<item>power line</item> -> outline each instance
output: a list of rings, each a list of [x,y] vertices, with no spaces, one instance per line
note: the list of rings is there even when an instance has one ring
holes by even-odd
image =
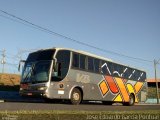
[[[18,19],[16,20],[13,21],[15,21],[25,25],[27,24],[27,25],[31,25],[33,27],[48,33],[54,35],[65,39],[76,43],[79,44],[92,48],[93,48],[95,49],[103,52],[112,54],[117,55],[119,56],[128,58],[141,61],[149,62],[153,62],[153,61],[140,58],[136,57],[134,57],[123,54],[108,50],[104,49],[91,45],[90,44],[79,41],[70,37],[68,37],[64,35],[60,34],[49,29],[33,23],[29,21],[16,16],[12,14],[2,10],[0,10],[1,12],[13,18]],[[14,19],[11,19],[7,17],[4,18],[6,18],[12,20]],[[1,17],[5,17],[2,15],[1,15]],[[21,22],[18,22],[21,21],[23,21]],[[18,20],[20,20],[18,21],[17,20]],[[23,22],[24,22],[24,23],[22,23]],[[25,23],[27,23],[25,24],[24,24]]]

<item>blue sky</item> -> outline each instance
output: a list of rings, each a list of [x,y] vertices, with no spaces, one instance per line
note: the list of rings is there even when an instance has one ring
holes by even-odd
[[[160,53],[159,55],[160,47],[160,0],[11,0],[0,0],[0,9],[36,24],[49,29],[53,31],[66,36],[85,43],[101,48],[122,54],[129,56],[134,57],[140,58],[148,60],[160,59]],[[142,69],[146,70],[149,78],[154,78],[153,63],[126,58],[107,53],[72,42],[60,37],[53,35],[47,33],[29,26],[7,19],[1,16],[6,16],[4,13],[0,12],[0,50],[6,49],[7,59],[6,57],[7,62],[15,64],[19,62],[16,56],[19,50],[28,50],[45,48],[56,47],[63,47],[86,51],[105,57],[112,59],[114,61],[118,62]],[[9,65],[5,65],[5,72],[17,72],[15,67]],[[159,76],[160,78],[160,65],[157,66]],[[24,60],[27,53],[22,55],[22,57]],[[0,69],[3,67],[0,65]],[[2,58],[0,55],[0,59]]]

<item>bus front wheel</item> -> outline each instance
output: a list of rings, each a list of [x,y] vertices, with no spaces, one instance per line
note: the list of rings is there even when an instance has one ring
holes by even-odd
[[[80,103],[82,99],[82,95],[81,91],[77,88],[74,88],[71,95],[71,100],[70,100],[73,105],[77,105],[80,104]]]

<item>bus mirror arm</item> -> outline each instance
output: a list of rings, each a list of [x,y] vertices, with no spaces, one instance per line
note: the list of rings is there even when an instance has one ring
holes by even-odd
[[[53,64],[53,76],[56,76],[57,78],[58,74],[58,66],[57,59],[55,58],[53,58],[54,63]]]
[[[23,60],[20,60],[18,68],[19,73],[21,68],[21,63],[25,63],[27,61]]]
[[[53,73],[54,71],[53,75],[57,77],[61,77],[61,63],[55,63],[54,66]]]
[[[54,62],[54,64],[55,66],[57,62],[57,58],[53,58]]]

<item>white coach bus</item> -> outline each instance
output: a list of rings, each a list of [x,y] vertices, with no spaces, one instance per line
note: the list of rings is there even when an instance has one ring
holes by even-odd
[[[46,101],[49,100],[69,100],[73,104],[80,104],[83,100],[90,101],[102,101],[103,104],[111,104],[116,102],[121,103],[124,105],[133,105],[138,102],[144,102],[146,99],[147,91],[146,74],[144,71],[114,62],[108,59],[95,55],[89,53],[76,50],[61,48],[53,48],[49,49],[39,50],[29,54],[28,58],[23,62],[25,62],[22,74],[20,86],[20,95],[25,96],[39,97],[43,97]]]

